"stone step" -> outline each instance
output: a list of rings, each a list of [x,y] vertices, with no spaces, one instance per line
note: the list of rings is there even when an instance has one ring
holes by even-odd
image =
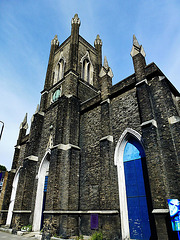
[[[51,240],[74,240],[78,237],[77,236],[73,236],[68,239],[61,238],[59,237],[60,238],[56,237],[51,237]],[[89,240],[92,238],[89,236],[83,236],[83,240]]]
[[[29,237],[34,237],[40,235],[41,237],[40,232],[29,232],[21,231],[17,231],[17,235],[20,236],[26,235],[24,236]]]
[[[6,232],[11,234],[12,233],[12,229],[3,227],[1,225],[0,230],[1,231]]]

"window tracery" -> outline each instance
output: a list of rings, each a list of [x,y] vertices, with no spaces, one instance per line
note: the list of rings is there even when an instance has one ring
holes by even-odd
[[[56,65],[55,70],[53,74],[53,84],[54,84],[61,80],[64,76],[65,65],[66,63],[65,58],[64,58],[62,53],[61,52],[60,58],[57,64]]]
[[[82,79],[92,85],[93,85],[93,67],[90,57],[88,50],[85,55],[81,58],[81,61],[80,61],[82,65],[81,76]]]

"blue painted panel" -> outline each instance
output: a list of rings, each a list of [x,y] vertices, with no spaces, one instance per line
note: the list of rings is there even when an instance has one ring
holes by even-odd
[[[45,176],[44,191],[45,192],[47,192],[47,188],[48,180],[48,176]]]
[[[124,156],[123,161],[124,159],[124,169],[125,175],[126,189],[128,209],[129,224],[130,230],[130,235],[131,239],[147,240],[150,239],[151,234],[149,222],[148,209],[147,205],[145,189],[143,173],[141,156],[144,156],[143,150],[141,146],[141,149],[138,143],[136,143],[136,145],[134,139],[133,141],[127,143],[125,149]]]
[[[149,221],[148,210],[147,205],[147,201],[145,195],[144,197],[140,197],[139,200],[140,205],[139,205],[141,210],[140,213],[141,213],[142,225],[141,225],[144,238],[145,239],[149,239],[151,235],[151,233]]]
[[[136,176],[137,176],[136,178],[138,190],[138,195],[140,196],[144,196],[146,195],[145,190],[144,179],[142,165],[141,159],[136,160],[134,161],[135,163],[135,168]]]
[[[129,161],[131,161],[133,159],[137,159],[141,158],[140,152],[133,144],[128,142],[125,147],[124,152],[123,160],[124,162]]]
[[[135,239],[148,240],[150,239],[151,233],[149,224],[149,220],[147,212],[148,210],[147,208],[146,197],[129,197],[127,198],[128,206],[128,215],[129,219],[130,233],[131,239]]]
[[[125,176],[126,188],[127,196],[137,196],[138,194],[138,186],[136,180],[136,174],[135,176],[134,171],[135,165],[134,167],[135,161],[127,161],[129,162],[125,162],[124,165]]]
[[[139,208],[139,201],[138,197],[134,197],[130,198],[127,198],[128,206],[128,215],[129,219],[130,235],[131,239],[143,239],[143,236],[141,224],[141,220]]]

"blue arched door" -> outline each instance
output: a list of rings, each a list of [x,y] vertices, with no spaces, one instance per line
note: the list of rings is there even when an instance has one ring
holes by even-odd
[[[45,178],[44,186],[43,197],[42,213],[41,221],[41,225],[40,229],[44,228],[43,227],[44,219],[44,214],[43,213],[45,209],[46,197],[47,190],[48,180],[48,175],[46,175]]]
[[[127,199],[128,215],[129,220],[130,238],[133,239],[141,239],[145,240],[150,239],[151,234],[148,211],[146,194],[145,187],[143,171],[142,162],[145,156],[144,151],[141,145],[138,141],[132,138],[127,141],[125,147],[123,157],[124,167],[125,179]]]

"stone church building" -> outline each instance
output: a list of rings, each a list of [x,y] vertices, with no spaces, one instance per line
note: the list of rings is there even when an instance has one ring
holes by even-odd
[[[131,75],[112,86],[113,74],[106,58],[102,64],[102,42],[98,34],[93,46],[79,35],[80,20],[76,14],[71,22],[71,34],[64,42],[60,44],[56,35],[52,41],[44,88],[41,93],[41,102],[31,120],[30,131],[27,135],[27,114],[20,126],[19,135],[16,146],[11,170],[8,177],[8,182],[0,219],[1,224],[9,226],[15,232],[23,226],[32,225],[32,231],[42,231],[44,239],[48,239],[55,234],[67,238],[71,236],[83,235],[90,236],[96,231],[101,231],[105,239],[109,240],[132,239],[157,239],[161,240],[172,239],[177,239],[177,232],[172,232],[167,199],[180,199],[180,166],[179,162],[180,154],[180,94],[158,67],[155,63],[146,64],[144,50],[134,35],[131,54],[135,72]]]

